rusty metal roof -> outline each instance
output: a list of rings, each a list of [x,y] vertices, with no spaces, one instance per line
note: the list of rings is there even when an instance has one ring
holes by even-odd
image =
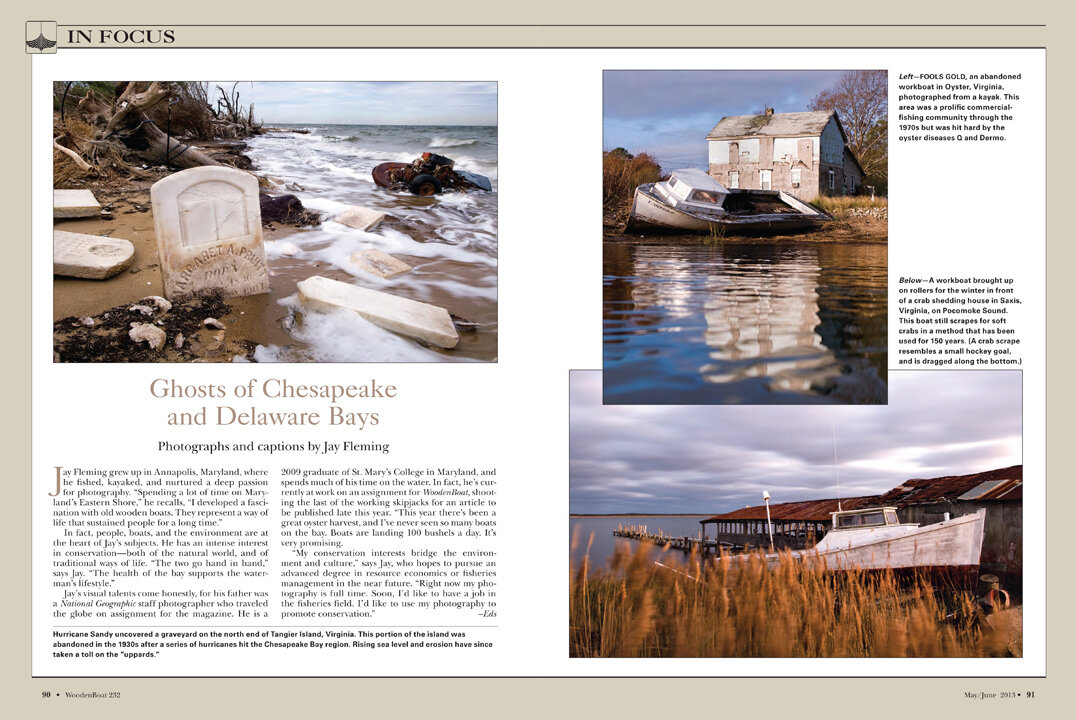
[[[707,140],[715,140],[759,136],[820,136],[835,111],[813,111],[811,112],[776,113],[769,115],[726,116],[722,118],[707,136]]]
[[[1022,479],[1014,478],[1009,478],[984,482],[959,496],[958,500],[1022,500]]]
[[[773,522],[787,521],[830,522],[832,513],[838,511],[838,499],[829,499],[770,504],[770,517]],[[730,520],[766,520],[766,505],[759,505],[740,509],[726,513],[716,515],[700,521],[700,523],[707,523]],[[842,509],[849,510],[881,504],[878,496],[862,496],[864,497],[843,498],[839,501]]]
[[[883,504],[902,506],[939,502],[948,502],[960,499],[975,500],[1022,500],[1022,464],[1010,467],[962,476],[949,476],[927,479],[912,479],[882,495],[880,499]],[[968,498],[963,496],[978,488],[983,488]]]

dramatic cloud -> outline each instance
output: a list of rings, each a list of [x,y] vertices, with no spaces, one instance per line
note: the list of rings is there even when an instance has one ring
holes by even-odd
[[[242,105],[254,104],[256,117],[269,124],[318,123],[336,124],[439,125],[497,125],[497,84],[491,82],[242,82],[236,86]],[[234,82],[211,82],[211,98],[218,95],[215,84],[230,92]]]
[[[759,503],[763,489],[777,502],[837,497],[837,473],[842,497],[872,495],[891,489],[907,479],[974,473],[1021,463],[1021,373],[1001,371],[891,371],[888,406],[602,406],[601,372],[579,370],[571,375],[570,511],[574,513],[717,513]],[[834,432],[838,463],[834,467]]]
[[[806,112],[808,103],[820,92],[836,84],[843,70],[830,71],[605,71],[604,79],[604,150],[622,147],[633,153],[648,152],[656,156],[665,170],[687,167],[704,167],[707,161],[706,136],[722,117],[751,114],[772,106],[776,112]]]

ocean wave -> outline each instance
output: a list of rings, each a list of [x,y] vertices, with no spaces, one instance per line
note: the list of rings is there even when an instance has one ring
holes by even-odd
[[[452,147],[470,145],[476,144],[478,141],[474,139],[458,139],[450,137],[436,136],[429,143],[429,147]]]
[[[405,162],[410,164],[419,154],[411,151],[397,151],[360,147],[350,144],[334,143],[330,152],[341,158],[346,158],[372,161],[374,165],[384,162]]]

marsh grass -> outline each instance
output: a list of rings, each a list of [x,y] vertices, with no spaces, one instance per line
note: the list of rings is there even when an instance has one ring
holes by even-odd
[[[880,210],[887,210],[888,202],[887,197],[875,197],[872,202],[871,196],[818,196],[811,204],[837,218],[845,217],[853,211]]]
[[[703,238],[703,243],[712,246],[716,246],[725,242],[726,236],[725,226],[721,225],[711,225],[708,230],[708,232]]]
[[[629,553],[620,544],[607,569],[592,572],[588,554],[570,573],[570,652],[574,657],[1005,657],[1021,651],[1016,617],[1006,612],[984,617],[968,594],[938,592],[921,577],[909,585],[898,583],[892,573],[870,574],[859,571],[836,573],[824,571],[818,563],[802,562],[787,555],[772,569],[759,554],[742,561],[728,557],[702,562],[694,556],[682,563],[664,557],[659,565],[652,560],[649,544],[642,543]]]
[[[612,151],[603,154],[603,207],[608,207],[630,200],[639,185],[660,181],[662,174],[660,166],[652,156],[646,153],[632,155],[622,151]]]

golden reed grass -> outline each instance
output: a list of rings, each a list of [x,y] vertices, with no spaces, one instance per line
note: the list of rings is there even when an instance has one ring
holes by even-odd
[[[696,555],[681,563],[667,554],[655,564],[651,546],[643,543],[628,553],[620,542],[607,568],[593,572],[588,551],[582,562],[570,570],[570,651],[574,657],[997,657],[1020,655],[1020,616],[1010,611],[984,616],[969,595],[938,593],[923,577],[909,584],[899,583],[892,573],[825,572],[819,563],[803,562],[786,555],[772,569],[759,554],[739,561],[727,556],[702,562]]]
[[[660,181],[663,172],[654,157],[646,153],[642,153],[632,156],[628,154],[615,152],[603,153],[603,207],[631,200],[638,185]]]
[[[820,196],[811,203],[835,217],[841,217],[854,210],[887,209],[888,205],[888,198],[879,196],[872,200],[870,196]]]

